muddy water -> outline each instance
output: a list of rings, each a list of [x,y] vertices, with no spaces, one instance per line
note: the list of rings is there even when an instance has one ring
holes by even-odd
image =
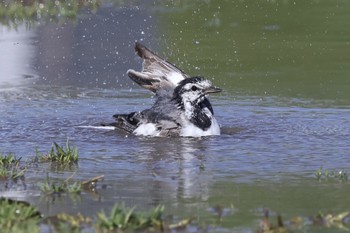
[[[108,210],[116,201],[146,209],[157,204],[165,204],[166,213],[181,217],[195,216],[199,223],[216,224],[214,207],[221,206],[226,209],[221,226],[243,232],[254,231],[262,214],[261,208],[268,208],[286,217],[315,215],[320,211],[339,212],[349,210],[349,185],[347,181],[317,181],[313,175],[318,168],[349,172],[350,100],[350,35],[348,25],[350,15],[344,9],[350,9],[347,2],[312,1],[306,5],[301,2],[277,1],[255,4],[243,1],[239,3],[208,3],[161,6],[145,5],[121,7],[105,4],[94,14],[84,10],[75,23],[46,24],[29,29],[21,27],[16,31],[2,27],[0,33],[1,66],[0,81],[0,150],[5,153],[12,152],[24,159],[31,159],[35,154],[35,147],[44,152],[49,150],[53,141],[63,144],[67,138],[79,149],[80,160],[77,166],[62,171],[45,163],[26,172],[26,186],[14,183],[10,188],[0,187],[1,195],[29,200],[48,216],[63,211],[71,213],[82,212],[90,216],[102,209]],[[113,114],[142,110],[153,103],[151,94],[132,84],[125,74],[128,68],[141,69],[141,62],[133,52],[134,40],[142,41],[190,73],[206,76],[226,91],[210,98],[223,132],[222,136],[202,138],[153,138],[137,137],[119,132],[86,127],[110,121]],[[98,187],[96,193],[83,192],[81,196],[74,198],[64,196],[54,199],[41,195],[38,185],[48,174],[52,179],[64,180],[75,173],[74,179],[83,180],[105,174],[105,179]]]

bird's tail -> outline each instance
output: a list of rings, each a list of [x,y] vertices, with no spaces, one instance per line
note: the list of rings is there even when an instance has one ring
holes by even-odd
[[[117,114],[113,115],[116,121],[111,123],[105,123],[100,125],[105,126],[112,126],[118,129],[120,129],[129,133],[132,133],[137,127],[139,122],[138,115],[139,117],[139,113],[135,112],[133,112],[129,114]]]

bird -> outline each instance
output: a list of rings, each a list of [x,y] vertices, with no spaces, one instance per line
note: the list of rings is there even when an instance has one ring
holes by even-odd
[[[167,137],[199,137],[216,135],[220,135],[220,127],[214,116],[213,108],[208,98],[209,94],[221,92],[221,89],[212,85],[212,82],[200,76],[190,76],[177,67],[156,54],[139,42],[135,42],[135,51],[143,60],[142,68],[141,72],[130,69],[127,72],[128,76],[135,82],[142,87],[149,90],[155,94],[155,102],[150,108],[137,112],[133,112],[126,114],[117,114],[113,115],[115,122],[103,125],[108,126],[112,126],[128,133],[140,136]]]

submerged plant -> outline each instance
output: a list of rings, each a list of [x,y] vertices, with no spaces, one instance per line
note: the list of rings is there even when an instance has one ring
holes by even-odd
[[[82,185],[81,182],[75,182],[71,184],[69,184],[67,180],[59,183],[51,182],[50,178],[48,176],[45,181],[45,182],[40,183],[39,186],[41,191],[47,194],[51,194],[70,193],[74,193],[78,194],[80,193],[82,189]]]
[[[0,1],[0,23],[8,26],[12,26],[16,28],[20,23],[25,22],[30,23],[34,22],[38,22],[42,20],[49,22],[55,21],[56,22],[70,20],[74,20],[77,16],[79,11],[82,7],[86,7],[92,10],[96,10],[99,6],[99,0],[86,0],[74,1],[70,0],[68,1],[58,0],[54,1],[48,0],[33,0],[29,1],[17,0],[12,1]]]
[[[4,179],[8,180],[8,179],[16,181],[19,178],[23,178],[26,170],[26,168],[23,168],[18,166],[14,166],[9,168],[0,167],[0,179]]]
[[[21,159],[22,158],[16,158],[16,156],[12,153],[7,154],[9,155],[5,155],[1,153],[0,153],[0,166],[6,166],[19,164],[19,163]]]
[[[264,209],[264,216],[260,223],[259,230],[258,228],[257,233],[286,233],[290,232],[284,225],[281,215],[277,215],[277,223],[275,224],[271,223],[269,216],[269,211],[268,209]]]
[[[135,212],[135,207],[131,208],[127,208],[124,204],[116,204],[112,209],[108,217],[104,212],[97,213],[97,217],[98,217],[96,225],[98,229],[105,231],[114,230],[124,230],[128,229],[139,230],[144,229],[155,228],[159,230],[163,230],[163,226],[164,222],[163,223],[162,215],[164,210],[164,206],[158,206],[151,210],[148,214],[144,214]]]
[[[63,181],[57,182],[51,181],[50,177],[48,175],[44,182],[39,183],[40,190],[44,193],[48,194],[49,195],[66,193],[73,194],[79,194],[83,191],[92,192],[96,192],[96,188],[97,182],[101,181],[104,177],[103,175],[95,177],[85,181],[80,181],[70,182],[71,178],[76,174],[74,172],[74,174],[65,180]]]
[[[347,223],[350,217],[350,212],[348,211],[345,212],[342,212],[338,214],[327,214],[319,213],[317,216],[313,217],[310,218],[314,225],[318,225],[328,227],[333,227],[345,230],[349,230],[345,225],[346,221]]]
[[[321,166],[314,174],[317,179],[320,180],[322,177],[323,175],[323,171]]]
[[[46,180],[45,182],[39,184],[40,188],[41,191],[48,194],[62,193],[66,191],[65,186],[63,183],[58,184],[54,183],[50,183],[50,182]]]
[[[337,171],[323,170],[323,169],[321,166],[314,174],[317,180],[321,181],[322,179],[329,180],[334,179],[332,180],[347,181],[348,179],[348,173],[342,170]]]
[[[199,168],[200,172],[206,171],[205,170],[205,166],[202,160],[201,160]]]
[[[41,215],[38,210],[26,202],[20,201],[11,200],[11,199],[0,198],[0,226],[1,232],[39,232],[38,223],[41,217]]]
[[[322,227],[338,229],[349,231],[347,224],[350,219],[350,211],[341,212],[337,214],[328,214],[320,213],[315,216],[307,217],[298,216],[294,217],[288,221],[284,222],[281,215],[277,215],[277,224],[272,224],[269,218],[269,210],[265,209],[264,212],[264,216],[260,223],[259,229],[255,232],[260,233],[281,233],[294,232],[295,228],[300,230],[296,232],[304,232],[305,227]]]
[[[20,163],[21,158],[17,158],[14,154],[11,153],[7,155],[1,154],[0,155],[0,180],[8,180],[16,182],[20,178],[24,178],[24,174],[26,170],[26,166],[21,166]]]
[[[36,149],[37,158],[41,161],[48,162],[59,162],[65,164],[76,163],[78,160],[78,152],[77,147],[71,147],[69,144],[69,139],[67,139],[65,147],[65,149],[57,144],[56,142],[53,142],[53,144],[50,151],[47,155],[44,155],[37,150],[39,149]]]
[[[164,210],[164,206],[159,205],[147,213],[139,212],[135,211],[135,207],[131,208],[127,208],[124,204],[116,204],[108,216],[103,212],[98,212],[94,222],[91,218],[78,213],[77,215],[72,215],[65,213],[60,213],[56,215],[42,218],[41,213],[34,207],[28,203],[23,201],[17,201],[9,199],[0,198],[0,233],[10,233],[14,232],[19,233],[27,233],[25,232],[38,233],[40,232],[40,224],[44,223],[54,231],[52,232],[81,232],[85,230],[88,232],[93,232],[92,226],[95,225],[95,232],[115,232],[141,230],[142,231],[154,231],[158,232],[169,231],[177,229],[182,229],[191,223],[191,219],[184,219],[177,223],[166,225],[162,217]]]
[[[92,226],[92,221],[90,217],[83,216],[80,212],[76,215],[72,215],[64,213],[60,213],[55,216],[49,217],[47,220],[48,223],[50,223],[55,231],[53,232],[68,232],[72,233],[77,232],[82,232],[83,227],[90,227],[91,224]]]

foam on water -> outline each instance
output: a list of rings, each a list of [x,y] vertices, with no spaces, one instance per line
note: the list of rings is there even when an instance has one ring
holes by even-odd
[[[113,126],[97,126],[88,125],[84,126],[77,126],[77,128],[82,128],[91,129],[106,130],[113,130],[117,129]]]

